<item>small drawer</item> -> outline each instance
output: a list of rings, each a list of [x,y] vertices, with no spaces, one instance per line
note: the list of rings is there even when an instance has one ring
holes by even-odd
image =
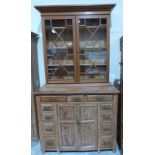
[[[113,95],[88,95],[87,98],[88,101],[91,102],[98,102],[109,101],[113,100]]]
[[[52,104],[48,103],[50,104],[45,103],[41,103],[41,111],[54,111],[55,109],[55,104]]]
[[[48,122],[49,122],[49,121],[53,123],[54,121],[55,123],[55,113],[53,112],[49,112],[51,113],[42,113],[42,120]]]
[[[112,115],[113,117],[112,113],[106,113],[102,111],[101,113],[100,111],[100,121],[112,121],[113,118]]]
[[[100,106],[100,110],[106,110],[104,111],[108,110],[107,111],[111,110],[109,111],[113,110],[113,103],[111,104],[101,104]]]
[[[112,136],[101,136],[100,143],[100,147],[103,148],[112,148],[113,144],[112,142],[113,142]]]
[[[111,123],[100,123],[100,134],[105,135],[112,135],[113,124]]]
[[[67,100],[67,96],[41,96],[40,99],[41,102],[66,102]]]
[[[55,124],[43,124],[40,128],[42,132],[43,135],[55,135],[56,133],[56,129]]]
[[[68,99],[69,102],[81,102],[85,101],[84,96],[82,95],[75,95],[73,96],[69,96]]]
[[[42,138],[42,144],[45,150],[56,150],[56,137],[54,136],[47,136],[49,137],[45,136],[43,137]]]

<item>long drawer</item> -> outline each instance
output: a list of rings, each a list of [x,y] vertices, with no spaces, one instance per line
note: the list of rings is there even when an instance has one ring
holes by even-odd
[[[113,95],[88,95],[87,97],[87,101],[90,102],[98,102],[111,101],[113,100]]]
[[[55,96],[51,95],[53,96],[41,96],[40,99],[41,102],[66,102],[67,100],[67,96],[63,95],[65,96]]]

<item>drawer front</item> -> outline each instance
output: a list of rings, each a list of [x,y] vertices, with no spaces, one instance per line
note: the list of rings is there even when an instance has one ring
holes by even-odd
[[[91,102],[99,102],[108,101],[112,101],[113,99],[113,95],[88,95],[87,98],[88,101]]]
[[[42,121],[54,123],[52,122],[55,122],[55,113],[53,112],[49,112],[51,113],[42,113]]]
[[[41,128],[42,134],[45,135],[55,135],[56,133],[56,128],[54,124],[43,124]]]
[[[100,106],[100,110],[105,111],[112,111],[113,109],[113,103],[112,102],[108,104],[101,104]]]
[[[113,124],[111,123],[100,123],[100,134],[103,135],[112,135]]]
[[[56,150],[56,137],[55,136],[51,137],[53,136],[47,136],[49,137],[44,136],[43,138],[42,136],[42,144],[45,150]]]
[[[40,99],[41,102],[66,102],[67,100],[67,96],[41,96]]]
[[[112,148],[113,144],[113,141],[112,136],[101,136],[100,143],[100,147],[103,148]]]
[[[112,113],[106,113],[103,111],[101,112],[100,113],[100,121],[112,121],[113,120],[113,116]]]
[[[56,104],[54,104],[50,103],[52,104],[48,103],[50,104],[45,103],[41,103],[41,111],[55,111],[56,110],[55,105]]]
[[[68,99],[69,102],[81,102],[85,101],[85,100],[83,95],[72,95],[74,96],[69,96]]]

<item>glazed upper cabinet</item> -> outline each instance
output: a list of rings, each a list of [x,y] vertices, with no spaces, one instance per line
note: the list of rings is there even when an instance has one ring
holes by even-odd
[[[42,19],[44,50],[44,59],[45,65],[46,79],[47,83],[67,83],[100,82],[109,82],[109,45],[110,37],[109,39],[110,29],[110,12],[114,5],[109,5],[107,7],[101,6],[97,11],[97,6],[94,12],[88,6],[85,6],[85,10],[79,7],[79,11],[75,12],[76,8],[72,7],[74,8],[60,10],[61,7],[57,8],[53,6],[54,7],[36,7],[42,14]],[[61,12],[64,11],[64,13]]]

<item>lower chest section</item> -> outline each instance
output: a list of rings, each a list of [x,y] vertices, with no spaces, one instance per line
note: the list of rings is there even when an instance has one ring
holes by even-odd
[[[38,118],[39,124],[39,130],[42,150],[47,151],[80,151],[95,150],[112,149],[115,147],[116,139],[116,129],[117,107],[117,95],[114,94],[102,95],[51,95],[53,94],[47,96],[43,95],[36,97],[37,111]]]

